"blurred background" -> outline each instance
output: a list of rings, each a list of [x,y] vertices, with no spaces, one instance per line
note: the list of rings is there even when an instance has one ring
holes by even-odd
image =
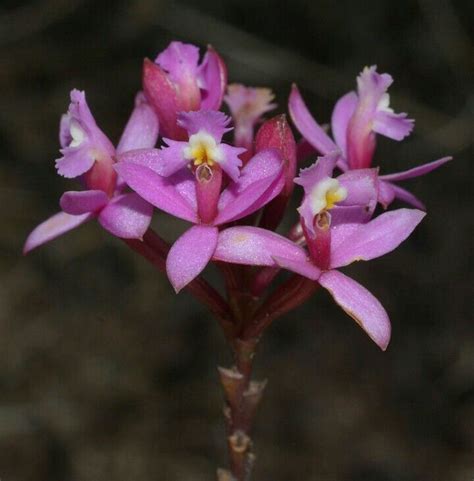
[[[216,464],[225,465],[224,430],[216,366],[231,363],[217,324],[186,292],[176,297],[166,279],[92,222],[23,258],[20,250],[29,230],[58,209],[59,194],[75,185],[55,174],[53,159],[58,157],[58,120],[67,107],[70,88],[84,89],[98,123],[111,139],[118,139],[140,85],[142,58],[153,57],[173,39],[214,45],[228,63],[230,80],[256,86],[271,86],[276,93],[280,112],[284,112],[291,82],[296,81],[320,122],[328,121],[334,101],[355,86],[355,77],[365,65],[376,64],[396,79],[390,91],[393,108],[416,118],[415,133],[403,143],[381,140],[376,156],[383,172],[393,172],[451,154],[455,160],[429,176],[403,184],[426,202],[429,214],[413,236],[395,253],[348,270],[380,299],[391,316],[394,336],[387,352],[383,354],[322,291],[300,309],[274,323],[261,347],[256,364],[257,376],[270,380],[255,431],[257,456],[255,481],[471,481],[474,477],[474,341],[471,240],[472,236],[473,38],[474,3],[467,0],[332,1],[328,0],[221,0],[183,1],[2,0],[0,4],[0,210],[3,226],[0,241],[0,478],[10,481],[85,481],[126,480],[201,481],[214,479]],[[168,240],[174,238],[183,225],[157,213],[153,222]]]

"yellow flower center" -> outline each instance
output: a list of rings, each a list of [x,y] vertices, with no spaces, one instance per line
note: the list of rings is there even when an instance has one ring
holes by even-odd
[[[203,131],[199,131],[198,133],[194,134],[189,138],[188,145],[184,150],[184,155],[187,160],[192,161],[195,166],[206,164],[212,167],[216,162],[219,163],[222,159],[221,151],[213,136]]]
[[[332,209],[336,203],[340,202],[346,199],[348,190],[341,186],[340,185],[338,180],[327,177],[316,185],[311,193],[311,204],[313,215],[316,215],[324,211]]]

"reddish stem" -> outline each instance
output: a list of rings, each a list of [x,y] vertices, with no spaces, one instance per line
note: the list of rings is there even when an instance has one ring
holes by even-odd
[[[197,278],[188,284],[185,288],[200,301],[205,304],[218,320],[227,338],[232,337],[233,325],[228,304],[217,291],[202,278]],[[169,245],[150,228],[145,234],[142,241],[137,239],[122,239],[128,246],[147,260],[161,272],[166,272],[166,257],[169,250]]]

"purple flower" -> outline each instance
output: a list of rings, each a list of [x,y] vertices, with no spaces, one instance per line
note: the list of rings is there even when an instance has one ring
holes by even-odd
[[[266,149],[255,155],[235,178],[221,192],[222,172],[218,163],[201,163],[194,173],[188,168],[182,168],[169,175],[168,166],[163,160],[162,151],[155,149],[144,149],[122,155],[121,160],[115,167],[118,173],[132,189],[149,202],[167,213],[195,224],[178,239],[171,248],[167,260],[167,274],[176,291],[180,290],[201,273],[212,257],[217,246],[219,227],[252,214],[277,196],[283,187],[285,181],[281,153],[276,149]],[[187,114],[187,127],[192,126],[196,116]],[[180,152],[191,147],[179,146]],[[217,135],[217,131],[212,131],[209,135]],[[221,132],[226,126],[221,123]]]
[[[376,133],[397,140],[401,140],[411,133],[414,120],[408,119],[406,113],[396,114],[389,106],[389,97],[387,90],[393,81],[389,74],[378,74],[375,66],[366,67],[357,79],[358,92],[350,92],[338,100],[332,113],[331,128],[334,140],[330,137],[311,115],[295,85],[293,86],[289,101],[290,114],[294,123],[307,142],[318,152],[324,155],[334,152],[339,152],[338,167],[344,171],[371,167],[376,143]],[[418,208],[424,209],[423,203],[410,193],[391,182],[424,175],[446,163],[452,157],[445,157],[401,173],[379,176],[379,202],[386,208],[396,197]]]
[[[152,61],[145,58],[143,72],[143,89],[148,100],[153,107],[158,117],[163,135],[171,139],[185,139],[185,132],[177,123],[178,113],[183,112],[194,111],[202,109],[211,110],[218,110],[221,105],[227,83],[227,71],[224,62],[213,48],[209,47],[201,62],[199,62],[199,48],[193,45],[174,41]]]
[[[230,84],[227,89],[227,94],[224,99],[230,110],[235,128],[234,133],[234,145],[244,147],[248,152],[250,157],[252,153],[255,126],[261,119],[264,114],[276,108],[276,104],[272,103],[275,96],[269,88],[255,88],[249,87],[239,84]]]
[[[120,181],[114,168],[115,156],[128,150],[151,147],[155,144],[158,136],[158,125],[156,116],[141,93],[137,94],[133,111],[116,150],[107,137],[98,127],[87,104],[84,93],[74,89],[71,93],[71,102],[67,113],[62,116],[60,124],[60,140],[62,157],[55,162],[59,175],[69,178],[79,177],[87,190],[65,192],[60,199],[61,211],[37,226],[27,238],[24,248],[24,254],[95,217],[106,230],[119,237],[126,238],[141,238],[149,226],[153,207],[134,193],[123,193],[124,184]]]
[[[376,193],[374,186],[368,187],[374,179],[370,179],[370,169],[365,169],[367,175],[345,182],[342,175],[336,180],[330,176],[337,157],[333,155],[321,158],[316,165],[303,171],[297,181],[305,188],[305,197],[299,210],[305,238],[307,250],[286,238],[272,232],[257,227],[230,227],[219,234],[213,260],[226,262],[284,268],[317,282],[331,293],[334,299],[367,333],[384,351],[387,347],[391,331],[388,315],[378,300],[362,286],[336,269],[360,260],[370,260],[390,252],[408,237],[424,216],[424,212],[413,209],[401,209],[385,213],[366,223],[356,221],[360,211]],[[344,222],[337,209],[350,208],[349,222]]]
[[[188,141],[177,141],[165,138],[164,142],[168,145],[160,150],[163,166],[162,175],[169,176],[186,166],[196,167],[198,171],[215,167],[221,168],[232,180],[236,181],[240,174],[240,169],[242,162],[239,157],[246,149],[222,143],[222,136],[232,129],[227,127],[231,119],[221,112],[204,110],[195,112],[181,113],[178,117],[178,125],[187,131]]]

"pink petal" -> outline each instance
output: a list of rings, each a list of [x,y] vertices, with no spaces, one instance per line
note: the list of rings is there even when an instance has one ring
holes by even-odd
[[[240,169],[242,166],[242,161],[239,157],[242,153],[246,152],[246,148],[240,148],[225,144],[222,144],[218,147],[223,154],[223,158],[218,162],[223,171],[235,182],[237,181],[240,175]]]
[[[334,152],[317,158],[316,162],[307,168],[300,169],[299,176],[293,181],[304,188],[306,194],[310,194],[315,185],[325,178],[327,177],[331,177],[337,161],[339,154]]]
[[[341,225],[332,231],[331,258],[331,268],[341,267],[360,260],[368,260],[379,257],[393,250],[410,235],[426,214],[422,211],[414,209],[400,209],[384,213],[366,224],[358,224],[355,228],[352,224]],[[342,236],[344,241],[339,241],[338,236]],[[350,235],[347,235],[346,229],[350,231]]]
[[[57,237],[75,228],[94,217],[94,215],[90,213],[75,216],[63,212],[59,212],[48,219],[39,225],[31,232],[26,241],[23,249],[23,253],[26,254],[37,247],[56,238]]]
[[[100,213],[98,219],[101,225],[108,231],[114,235],[121,238],[142,238],[149,226],[152,218],[153,206],[134,193],[128,193],[114,198]]]
[[[383,181],[379,177],[378,190],[378,200],[382,205],[385,209],[392,203],[395,198],[395,192],[391,183]]]
[[[301,134],[319,153],[324,154],[340,150],[337,146],[321,127],[313,118],[304,102],[296,85],[293,85],[289,100],[289,107],[290,115],[295,125]]]
[[[177,95],[174,87],[167,74],[157,65],[148,59],[145,59],[143,67],[143,88],[147,99],[153,107],[159,119],[160,130],[164,136],[175,139],[182,139],[187,137],[186,132],[177,125],[177,114],[179,110]]]
[[[218,228],[204,225],[195,225],[183,234],[172,246],[167,257],[166,266],[168,277],[176,292],[178,292],[202,272],[212,257],[216,248],[218,236]]]
[[[188,145],[188,143],[183,141],[176,141],[165,138],[164,141],[167,145],[161,149],[160,154],[162,164],[160,168],[160,175],[167,177],[172,175],[186,167],[189,162],[184,155],[184,150]]]
[[[406,113],[396,113],[388,111],[379,111],[375,113],[374,117],[372,130],[377,133],[385,136],[394,140],[401,141],[412,132],[414,125],[414,119],[408,119]]]
[[[452,159],[452,157],[448,156],[416,167],[408,170],[396,173],[385,175],[380,176],[381,179],[389,181],[400,181],[425,175],[430,172],[438,168],[446,163]]]
[[[174,86],[177,96],[177,100],[178,112],[195,110],[199,109],[201,98],[197,75],[198,71],[199,50],[196,46],[176,41],[172,41],[167,48],[158,55],[155,61],[167,74]]]
[[[264,149],[254,156],[245,166],[238,181],[230,184],[228,188],[222,193],[219,202],[219,213],[215,220],[215,225],[221,224],[241,218],[254,212],[274,198],[280,192],[284,185],[283,164],[280,151],[276,149]]]
[[[201,109],[218,110],[221,106],[227,84],[227,69],[223,60],[211,46],[209,46],[202,63],[199,67],[198,76],[202,83],[201,92]]]
[[[155,148],[145,148],[125,152],[119,155],[117,159],[118,162],[127,162],[141,165],[146,167],[154,171],[158,174],[163,175],[164,169],[163,150]]]
[[[414,207],[423,211],[426,211],[426,207],[423,202],[410,192],[399,186],[394,184],[390,184],[393,190],[396,198]]]
[[[102,190],[88,190],[86,191],[70,191],[66,192],[61,196],[60,203],[61,209],[65,212],[72,215],[80,215],[86,213],[94,212],[105,206],[109,200],[108,196]]]
[[[75,89],[70,92],[70,100],[71,100],[67,114],[62,116],[60,124],[60,141],[62,149],[60,151],[64,156],[56,160],[56,167],[59,174],[67,178],[73,178],[83,174],[90,170],[96,161],[109,159],[114,155],[115,150],[112,144],[105,134],[98,127],[87,104],[84,92]],[[71,132],[72,128],[82,133],[82,138],[78,141],[77,145],[70,145],[73,140]]]
[[[385,310],[378,300],[366,289],[354,280],[337,271],[333,270],[322,273],[319,279],[319,283],[330,292],[336,303],[351,317],[356,321],[359,325],[382,350],[386,350],[391,337],[391,327],[389,318]]]
[[[198,221],[196,212],[185,198],[181,196],[176,187],[169,178],[163,177],[147,167],[129,162],[122,161],[116,164],[116,170],[125,182],[144,199],[160,209],[170,214],[191,222],[196,222]]]
[[[369,207],[373,213],[373,211],[377,203],[378,191],[378,169],[371,168],[350,170],[337,177],[340,185],[347,189],[347,197],[337,205],[361,205]]]
[[[159,132],[159,125],[158,118],[150,104],[147,101],[143,93],[139,92],[136,96],[135,101],[135,106],[122,135],[117,148],[117,153],[120,154],[131,150],[154,147],[157,141]]]
[[[346,142],[348,125],[351,118],[354,113],[357,106],[358,100],[357,94],[354,92],[349,92],[338,100],[332,114],[331,125],[332,133],[336,143],[343,153],[345,157],[347,157]]]
[[[210,135],[215,139],[216,143],[220,143],[223,135],[233,129],[228,127],[231,119],[221,111],[201,110],[200,111],[188,112],[183,112],[178,115],[178,125],[185,129],[190,136],[199,132],[204,131]]]
[[[282,257],[274,256],[274,260],[279,267],[283,268],[296,273],[305,277],[311,280],[318,280],[321,274],[321,270],[313,264],[310,260],[306,259],[305,261],[286,258]]]
[[[264,266],[276,266],[274,257],[290,258],[296,261],[306,262],[307,258],[307,254],[305,250],[286,238],[270,231],[261,228],[249,226],[238,226],[226,229],[220,232],[218,238],[217,247],[214,253],[213,259],[226,262],[240,264]]]

